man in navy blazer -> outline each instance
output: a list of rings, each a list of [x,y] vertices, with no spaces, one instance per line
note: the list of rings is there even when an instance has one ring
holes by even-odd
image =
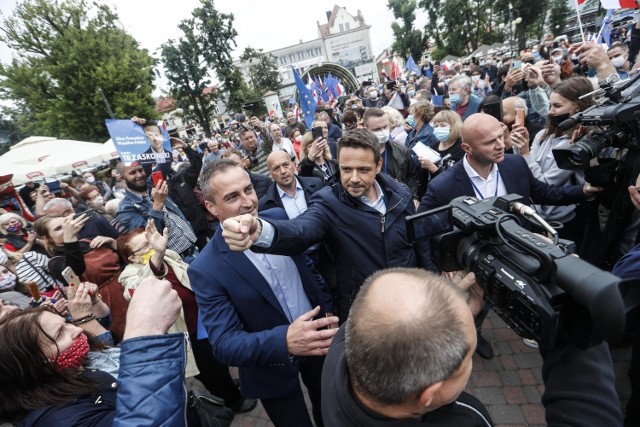
[[[198,304],[203,325],[206,329],[216,357],[223,363],[239,368],[242,395],[260,399],[272,422],[277,426],[312,426],[299,381],[299,373],[308,389],[316,425],[323,426],[320,410],[320,386],[322,363],[336,329],[324,329],[337,323],[339,318],[325,315],[333,311],[331,297],[322,279],[308,268],[303,257],[289,257],[258,254],[249,251],[231,252],[221,236],[219,228],[213,238],[189,268],[188,273]],[[246,171],[235,162],[223,159],[206,165],[202,173],[200,182],[207,209],[222,222],[228,218],[247,213],[257,216],[258,200]],[[286,219],[285,212],[277,209],[275,213]]]
[[[538,204],[551,205],[567,205],[584,201],[587,197],[600,190],[588,184],[571,186],[556,186],[547,184],[534,178],[526,162],[521,156],[505,154],[502,126],[496,119],[486,114],[479,113],[471,115],[464,123],[462,130],[462,147],[466,154],[463,160],[431,181],[418,209],[419,212],[446,205],[452,200],[460,196],[473,196],[483,198],[515,193]]]
[[[278,207],[287,210],[287,216],[292,219],[296,217],[306,210],[312,194],[324,187],[323,180],[315,177],[304,177],[296,176],[295,171],[295,166],[285,151],[274,151],[268,156],[267,161],[270,176],[274,181],[268,188],[263,196],[259,200],[259,212]]]

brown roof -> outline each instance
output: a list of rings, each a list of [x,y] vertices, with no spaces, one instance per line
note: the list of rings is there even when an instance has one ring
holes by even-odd
[[[328,18],[328,23],[326,24],[321,24],[323,25],[318,24],[319,29],[322,36],[325,37],[330,35],[330,28],[334,25],[338,10],[341,8],[336,4],[333,9],[330,16]]]
[[[171,98],[157,98],[156,103],[155,110],[160,113],[163,113],[171,111],[176,108],[176,103],[175,99]]]

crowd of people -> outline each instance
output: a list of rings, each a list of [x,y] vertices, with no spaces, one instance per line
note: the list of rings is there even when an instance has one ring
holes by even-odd
[[[559,169],[551,150],[572,143],[590,130],[579,125],[566,129],[560,123],[595,104],[589,95],[602,80],[632,76],[640,64],[634,62],[640,41],[640,29],[633,29],[628,45],[616,42],[607,51],[593,43],[572,46],[561,43],[507,57],[445,67],[429,61],[421,66],[421,74],[379,84],[365,80],[355,92],[320,103],[309,126],[291,109],[284,118],[237,115],[228,127],[204,138],[183,140],[172,137],[172,162],[115,164],[105,173],[83,173],[54,189],[43,183],[27,183],[19,192],[29,212],[3,211],[0,216],[0,370],[0,420],[25,425],[109,425],[118,421],[138,425],[200,425],[186,401],[185,389],[204,391],[220,397],[235,412],[251,411],[259,400],[275,426],[492,425],[491,417],[480,401],[463,391],[471,373],[471,356],[493,357],[492,345],[482,336],[481,325],[488,312],[473,274],[440,272],[428,240],[411,241],[404,217],[446,205],[458,196],[485,198],[516,193],[529,201],[543,219],[557,227],[560,237],[574,241],[578,255],[592,262],[608,212],[599,196],[603,189],[587,182],[583,172]],[[527,339],[527,345],[540,347],[546,389],[543,398],[548,424],[623,425],[609,348],[605,341],[580,350],[567,340],[550,348]],[[621,260],[614,270],[622,277],[637,277],[635,240],[640,224],[640,194],[634,181],[629,188],[630,223],[614,251]],[[639,425],[640,397],[640,339],[634,339],[631,398],[624,423]],[[150,138],[161,133],[156,121],[133,118]],[[625,156],[624,149],[605,150],[609,159]],[[305,384],[311,403],[310,416],[299,379]],[[239,379],[233,380],[228,367],[238,367]]]

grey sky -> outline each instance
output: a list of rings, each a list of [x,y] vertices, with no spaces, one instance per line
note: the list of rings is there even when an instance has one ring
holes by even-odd
[[[233,13],[235,17],[234,26],[238,33],[236,40],[237,47],[233,55],[236,59],[247,45],[267,51],[318,38],[317,22],[326,23],[326,12],[331,11],[336,3],[332,1],[294,1],[288,0],[272,1],[224,0],[215,0],[216,9],[226,13]],[[105,0],[106,3],[115,7],[123,27],[146,48],[153,54],[167,39],[179,37],[178,22],[189,17],[192,9],[198,4],[198,0]],[[360,9],[367,24],[372,26],[370,33],[373,52],[376,56],[384,49],[392,44],[393,38],[390,26],[394,15],[386,8],[387,0],[344,0],[336,4],[346,7],[347,11],[353,15]],[[10,15],[16,4],[17,0],[0,0],[0,9],[5,16]],[[11,51],[3,43],[0,47],[0,60],[4,63],[10,62]],[[426,20],[425,13],[419,12],[417,18],[417,26],[423,27]],[[155,83],[162,87],[164,83],[162,79]]]

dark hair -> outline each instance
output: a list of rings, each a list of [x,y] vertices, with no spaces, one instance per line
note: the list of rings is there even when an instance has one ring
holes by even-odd
[[[56,371],[48,361],[39,344],[43,341],[55,343],[55,339],[46,333],[40,323],[42,313],[47,312],[60,315],[52,308],[44,304],[38,308],[11,313],[0,321],[0,361],[0,381],[3,385],[0,389],[0,420],[12,422],[17,422],[32,411],[49,406],[71,402],[77,398],[94,392],[99,389],[96,383],[87,376],[79,375],[77,370]],[[97,346],[97,340],[89,334],[87,334],[91,347]]]
[[[353,124],[354,126],[357,125],[358,119],[358,117],[354,111],[348,110],[343,113],[342,117],[342,121],[345,126],[348,124]]]
[[[381,157],[380,148],[380,144],[376,136],[366,129],[355,129],[343,133],[343,136],[338,141],[338,161],[340,156],[340,152],[342,148],[346,147],[371,150],[374,155],[374,162],[377,164]]]
[[[385,113],[381,108],[374,107],[367,109],[368,110],[364,113],[363,120],[365,127],[367,127],[368,122],[371,117],[376,118],[382,117],[386,114]]]
[[[484,97],[480,103],[478,107],[478,112],[482,112],[486,104],[491,103],[500,102],[501,98],[496,95],[492,94]]]
[[[459,367],[470,350],[465,334],[462,320],[454,305],[455,299],[466,300],[461,290],[447,280],[421,269],[395,268],[376,272],[365,280],[351,308],[345,329],[345,352],[351,380],[354,387],[365,396],[382,405],[391,405],[404,403],[413,398],[431,384],[448,379]],[[378,281],[387,280],[390,273],[405,275],[404,281],[421,282],[423,292],[415,301],[425,315],[404,319],[383,313],[384,308],[371,303],[368,297],[373,284]]]
[[[75,176],[77,177],[73,177],[70,182],[72,186],[81,185],[87,182],[85,180],[84,178],[80,176]]]
[[[593,85],[589,79],[585,77],[573,77],[559,83],[554,89],[553,92],[576,104],[579,110],[575,112],[583,111],[595,104],[591,96],[580,99],[582,96],[593,91],[594,89]],[[557,137],[563,133],[547,120],[546,129],[543,138],[544,139],[553,134]],[[573,130],[570,130],[564,133],[570,133]]]
[[[205,164],[202,170],[198,182],[205,200],[214,203],[214,196],[211,184],[212,178],[217,174],[223,173],[232,168],[239,168],[244,171],[243,166],[229,159],[224,158]]]
[[[139,227],[123,234],[118,237],[116,241],[117,251],[122,260],[125,260],[128,264],[129,258],[133,253],[132,249],[129,245],[129,241],[134,237],[145,232],[145,228]]]

